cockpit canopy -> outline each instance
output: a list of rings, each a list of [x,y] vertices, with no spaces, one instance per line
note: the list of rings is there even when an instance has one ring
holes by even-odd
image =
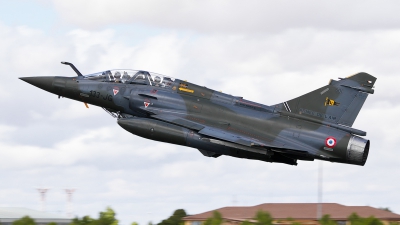
[[[170,87],[174,81],[174,78],[155,73],[139,70],[134,70],[117,69],[113,70],[109,70],[87,75],[83,75],[84,79],[97,81],[104,82],[110,82],[130,84],[139,84],[155,86],[164,87]]]

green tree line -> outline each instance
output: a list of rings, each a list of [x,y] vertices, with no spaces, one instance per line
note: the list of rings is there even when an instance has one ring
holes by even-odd
[[[119,221],[116,218],[116,214],[114,210],[109,207],[103,212],[100,212],[98,218],[96,219],[89,216],[84,216],[81,218],[77,217],[73,219],[70,225],[118,225]],[[163,220],[156,225],[182,225],[183,221],[181,219],[187,215],[184,209],[179,209],[174,211],[172,215],[168,219]],[[14,221],[12,225],[37,225],[33,218],[32,220],[29,216],[25,216],[20,219]],[[52,222],[47,225],[57,225],[56,223]],[[138,225],[138,223],[134,222],[130,225]]]
[[[100,212],[99,214],[99,218],[98,219],[94,219],[88,216],[85,216],[81,218],[75,217],[77,218],[72,219],[72,221],[69,225],[118,225],[119,221],[115,218],[116,214],[112,209],[108,207],[104,212]],[[13,222],[12,225],[36,225],[36,223],[33,219],[28,216],[25,216],[20,219]],[[50,222],[52,223],[48,223],[48,225],[58,225],[54,222]]]
[[[252,221],[247,220],[242,222],[241,225],[273,225],[273,219],[271,215],[267,212],[262,211],[258,211]],[[372,216],[371,217],[363,218],[358,216],[355,212],[348,217],[348,221],[349,221],[351,225],[384,225],[384,223],[378,219]],[[217,211],[213,211],[213,216],[207,219],[202,225],[220,225],[223,223],[223,219],[221,213]],[[319,225],[337,225],[337,222],[331,219],[329,215],[324,215],[319,221]],[[287,218],[286,221],[292,221],[291,224],[294,225],[300,225],[301,223],[291,218]],[[395,222],[391,222],[390,225],[400,225],[399,223]]]
[[[98,218],[96,219],[89,216],[85,216],[81,218],[77,217],[73,219],[70,225],[117,225],[120,223],[116,218],[116,214],[114,210],[109,207],[103,212],[100,212]],[[272,225],[274,220],[271,215],[267,212],[263,211],[258,211],[254,217],[249,221],[247,220],[242,222],[240,225]],[[384,225],[382,221],[372,216],[371,217],[363,218],[359,216],[355,213],[352,213],[347,219],[351,225]],[[176,209],[171,216],[156,225],[183,225],[183,217],[187,216],[185,210],[181,209]],[[221,225],[223,222],[223,218],[220,212],[214,211],[212,216],[204,221],[201,225]],[[35,221],[28,216],[22,218],[13,222],[13,225],[36,225]],[[337,222],[331,219],[330,215],[324,215],[319,221],[319,225],[337,225]],[[292,225],[301,225],[301,223],[291,218],[288,218],[284,221],[290,221]],[[390,225],[400,225],[399,223],[395,222],[391,222]],[[58,225],[53,222],[47,225]],[[134,222],[130,225],[138,225],[138,223]]]

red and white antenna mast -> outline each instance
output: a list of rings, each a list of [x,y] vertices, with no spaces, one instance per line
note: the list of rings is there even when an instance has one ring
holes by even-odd
[[[73,193],[77,190],[74,188],[67,188],[65,189],[64,189],[67,195],[67,204],[66,213],[68,218],[72,218],[73,216],[73,210],[72,197]]]
[[[46,194],[50,188],[36,188],[40,194],[40,208],[41,208],[40,210],[44,212],[46,211]]]

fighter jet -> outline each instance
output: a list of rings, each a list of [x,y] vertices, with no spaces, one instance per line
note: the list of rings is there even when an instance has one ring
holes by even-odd
[[[71,63],[61,62],[72,67],[77,76],[71,77],[24,77],[20,79],[53,94],[74,100],[100,107],[114,117],[122,128],[135,135],[149,139],[198,149],[204,156],[217,158],[222,155],[268,162],[296,165],[298,160],[312,161],[319,160],[363,166],[366,162],[370,146],[370,141],[359,136],[366,136],[366,132],[351,127],[352,126],[368,95],[374,93],[375,77],[363,72],[344,78],[329,81],[328,85],[288,101],[269,106],[247,100],[217,91],[182,80],[147,71],[139,70],[118,69],[84,75]]]

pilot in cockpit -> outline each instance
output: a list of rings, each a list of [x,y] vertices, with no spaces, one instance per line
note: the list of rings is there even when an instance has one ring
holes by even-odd
[[[112,71],[107,70],[109,71],[106,71],[106,78],[108,78],[110,82],[113,82],[114,80],[114,78],[111,72]]]
[[[122,77],[122,82],[124,83],[130,79],[131,78],[125,70]]]
[[[118,70],[116,73],[115,71],[114,78],[115,76],[115,81],[113,82],[120,83],[121,83],[121,78],[120,80],[121,76],[121,74]]]
[[[153,80],[154,80],[154,85],[157,86],[161,86],[161,78],[159,76],[155,76]]]

